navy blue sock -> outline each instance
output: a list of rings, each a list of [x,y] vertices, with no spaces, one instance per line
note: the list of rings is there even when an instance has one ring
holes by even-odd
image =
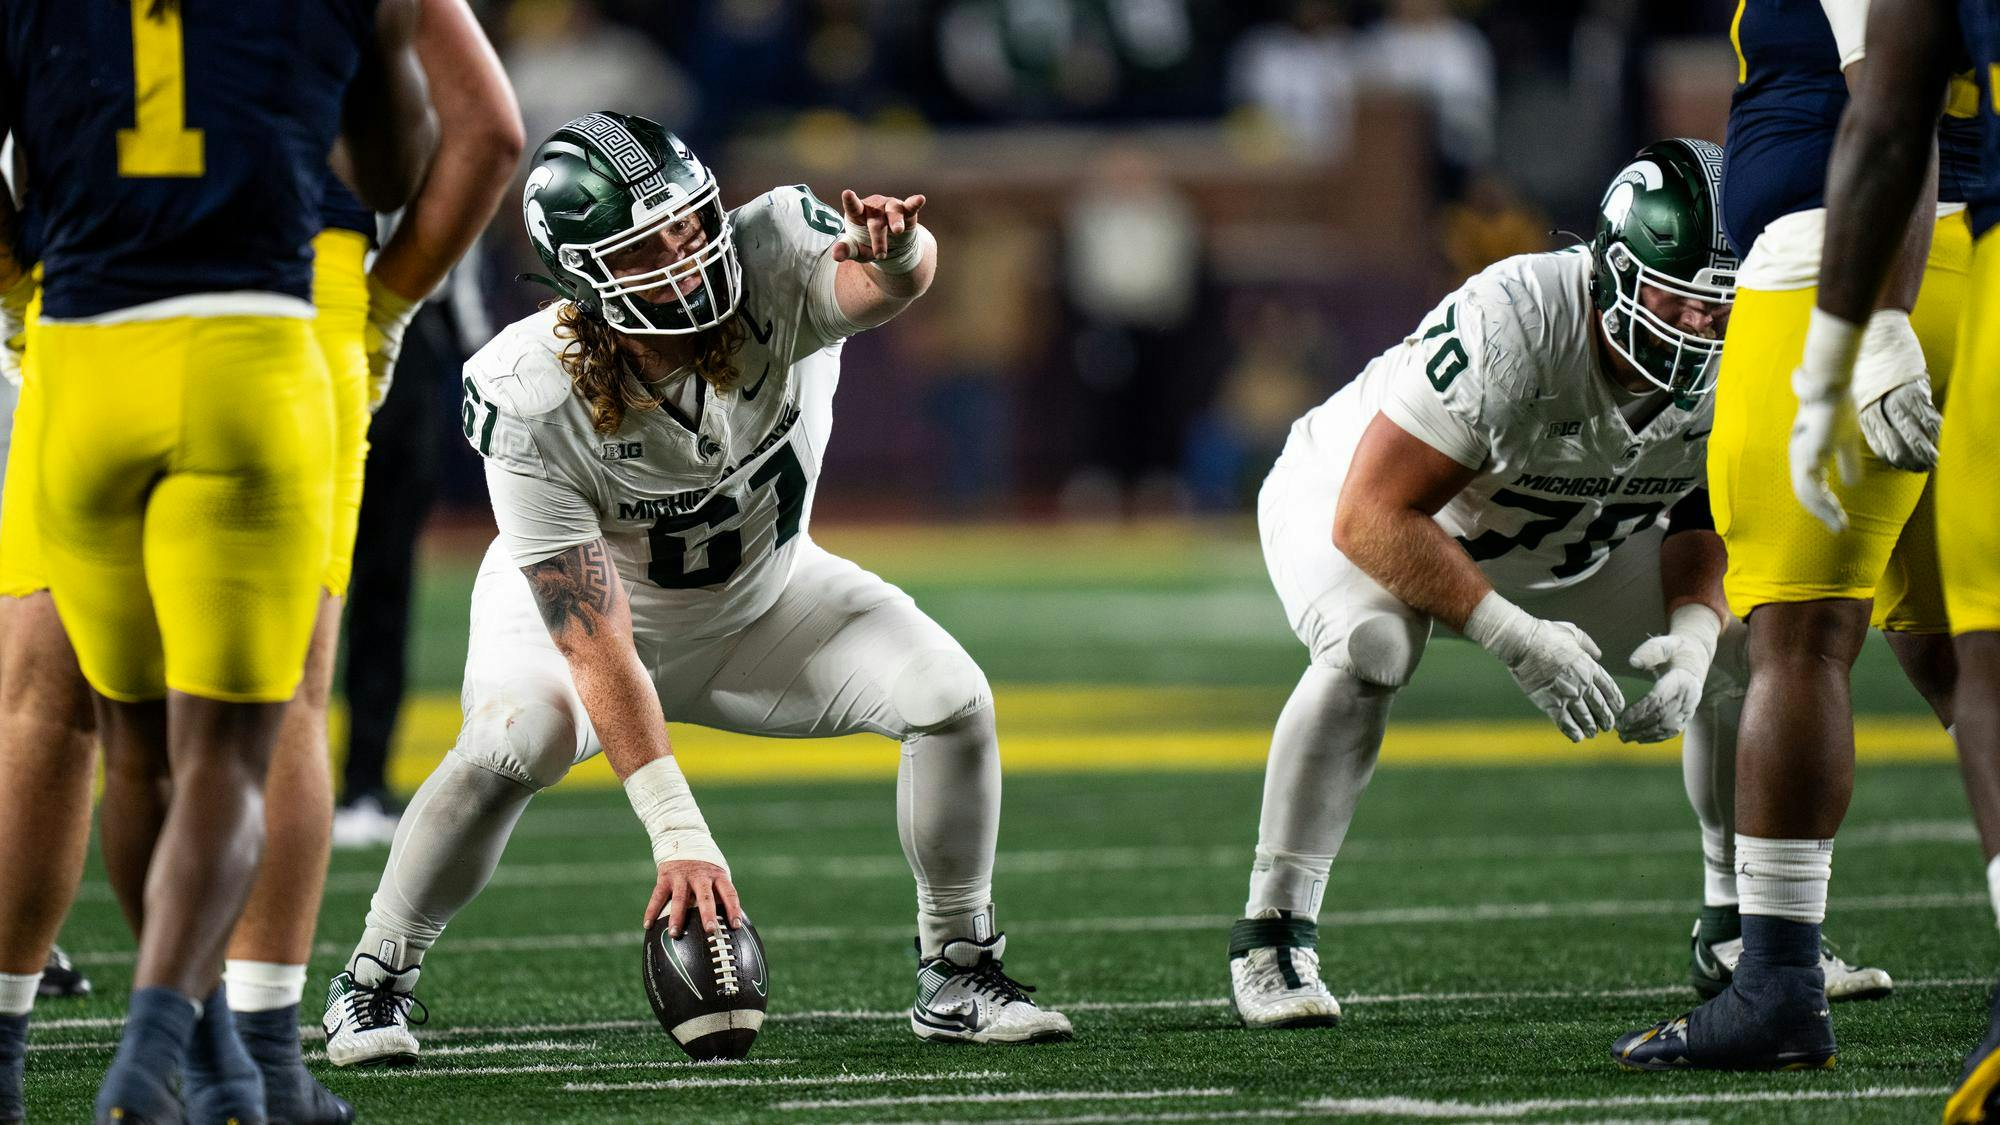
[[[262,1073],[265,1082],[267,1112],[273,1121],[282,1121],[296,1125],[323,1125],[353,1121],[353,1109],[326,1089],[305,1069],[301,1055],[297,1004],[277,1009],[234,1013],[239,1037]]]
[[[27,1030],[29,1018],[28,1012],[15,1015],[0,1016],[0,1122],[16,1122],[25,1117],[24,1087],[24,1068]]]
[[[111,1119],[113,1109],[122,1110],[125,1117],[140,1120],[178,1120],[179,1104],[169,1083],[172,1075],[180,1070],[195,1030],[196,1014],[194,1002],[170,988],[155,986],[133,991],[119,1046],[95,1103],[99,1120]]]
[[[1821,937],[1820,925],[1765,915],[1744,914],[1741,918],[1745,962],[1754,960],[1765,965],[1783,967],[1814,968],[1819,965]]]
[[[261,1074],[236,1033],[233,1015],[228,1006],[224,988],[219,984],[205,1001],[188,1050],[184,1090],[191,1114],[198,1119],[224,1119],[232,1117],[247,1121],[263,1119],[264,1092]]]

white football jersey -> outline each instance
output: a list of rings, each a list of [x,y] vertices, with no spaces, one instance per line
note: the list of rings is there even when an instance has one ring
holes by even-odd
[[[783,590],[805,531],[828,437],[842,340],[855,331],[832,301],[833,262],[826,252],[843,230],[841,217],[801,186],[774,189],[731,212],[736,250],[743,265],[743,300],[735,315],[745,321],[749,334],[734,358],[739,381],[725,393],[700,384],[692,424],[669,409],[629,410],[618,432],[600,435],[557,358],[568,341],[555,335],[555,304],[504,329],[465,364],[462,424],[467,439],[487,460],[487,476],[502,547],[516,565],[528,565],[602,536],[630,594],[634,614],[658,629],[696,637],[733,632],[761,614]]]
[[[1593,573],[1619,542],[1658,521],[1682,497],[1705,484],[1706,437],[1711,427],[1711,398],[1674,401],[1635,434],[1620,409],[1639,399],[1616,388],[1601,365],[1594,336],[1599,320],[1590,296],[1591,257],[1583,246],[1569,250],[1516,256],[1490,266],[1443,300],[1410,336],[1370,363],[1355,380],[1296,422],[1279,463],[1314,469],[1336,481],[1343,479],[1361,436],[1377,412],[1479,475],[1436,516],[1502,592],[1544,590],[1568,585]]]

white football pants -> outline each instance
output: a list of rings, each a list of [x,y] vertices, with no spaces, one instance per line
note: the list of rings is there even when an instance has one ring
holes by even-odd
[[[990,688],[973,659],[899,588],[806,540],[787,586],[769,610],[736,634],[695,640],[637,635],[634,642],[653,677],[667,719],[748,734],[807,738],[871,732],[901,741],[896,817],[902,845],[917,879],[920,936],[930,952],[955,937],[990,937],[991,872],[998,827],[1000,776]],[[419,963],[453,916],[483,889],[529,799],[601,749],[560,654],[547,634],[526,580],[496,547],[488,552],[475,586],[459,741],[414,797],[402,818],[357,951],[401,967]],[[629,595],[641,600],[649,587],[634,583]],[[364,982],[379,969],[357,968]]]
[[[1331,532],[1340,481],[1282,466],[1271,473],[1260,496],[1259,523],[1267,566],[1295,633],[1311,652],[1311,663],[1285,706],[1274,729],[1246,916],[1275,907],[1310,919],[1320,912],[1328,873],[1375,766],[1395,692],[1410,681],[1430,637],[1431,621],[1396,598],[1333,547]],[[1660,578],[1661,528],[1637,533],[1615,548],[1596,572],[1574,585],[1546,592],[1500,591],[1535,616],[1577,624],[1600,646],[1605,669],[1622,680],[1628,699],[1636,699],[1653,685],[1626,662],[1639,643],[1668,629]],[[1719,649],[1699,707],[1683,736],[1683,779],[1706,838],[1731,839],[1736,728],[1747,672],[1740,645]]]

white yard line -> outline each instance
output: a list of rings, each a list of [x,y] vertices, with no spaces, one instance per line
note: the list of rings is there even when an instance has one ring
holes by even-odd
[[[1692,993],[1682,984],[1589,990],[1553,989],[1368,993],[1351,993],[1338,997],[1343,1006],[1628,999],[1685,997],[1692,1004]],[[472,1038],[644,1030],[658,1027],[656,1019],[627,1019],[499,1025],[467,1025],[427,1029],[420,1033],[424,1041]],[[1083,1001],[1063,1003],[1062,1011],[1080,1013],[1115,1013],[1220,1009],[1229,1003],[1221,996],[1137,1001]],[[892,1022],[908,1019],[908,1009],[812,1009],[774,1012],[767,1019],[773,1023],[847,1021]],[[1984,977],[1924,978],[1896,982],[1898,990],[1909,991],[1989,987],[1994,981]],[[34,1031],[116,1029],[123,1023],[116,1018],[35,1020],[31,1026]],[[29,1051],[108,1049],[116,1045],[115,1040],[94,1040],[86,1042],[29,1043]],[[471,1053],[523,1050],[525,1045],[495,1045]],[[321,1037],[317,1024],[302,1026],[302,1035],[309,1040]],[[453,1048],[437,1048],[434,1053],[445,1053]]]
[[[1480,1103],[1434,1100],[1410,1097],[1340,1098],[1320,1099],[1302,1103],[1301,1108],[1318,1113],[1340,1116],[1397,1116],[1415,1118],[1462,1120],[1468,1118],[1514,1119],[1580,1109],[1587,1110],[1627,1108],[1862,1100],[1905,1100],[1942,1098],[1951,1092],[1948,1086],[1910,1087],[1906,1086],[1841,1090],[1804,1089],[1646,1095],[1591,1098],[1552,1098]]]
[[[945,1072],[941,1073],[904,1071],[822,1076],[787,1076],[772,1078],[714,1079],[675,1079],[610,1083],[576,1082],[564,1083],[565,1092],[598,1092],[700,1088],[757,1087],[796,1087],[826,1085],[872,1084],[911,1081],[932,1082],[943,1080],[978,1081],[1011,1077],[1007,1071]]]
[[[583,1053],[594,1049],[599,1045],[592,1042],[562,1041],[543,1039],[524,1042],[433,1046],[423,1046],[421,1057],[425,1059],[473,1055],[510,1054],[525,1052]],[[309,1062],[325,1061],[327,1056],[324,1050],[315,1049],[304,1053],[304,1059]],[[787,1060],[761,1059],[756,1061],[766,1065]]]
[[[1328,912],[1319,919],[1323,927],[1442,925],[1596,917],[1627,917],[1691,914],[1689,900],[1675,898],[1658,900],[1589,900],[1476,903]],[[1215,914],[1015,920],[1009,930],[1017,935],[1153,933],[1226,929],[1235,916]],[[637,945],[637,932],[611,932],[464,938],[446,943],[447,954],[544,952],[618,948]],[[1983,891],[1836,897],[1832,904],[1835,913],[1954,909],[1989,903],[1989,893]],[[907,941],[911,931],[907,925],[845,927],[773,926],[760,931],[767,942],[825,944],[849,942]],[[135,956],[129,951],[73,952],[72,961],[83,965],[130,964]],[[315,955],[331,956],[350,951],[350,944],[326,941],[315,947]]]
[[[727,1070],[740,1067],[793,1064],[793,1059],[769,1058],[759,1059],[702,1061],[681,1060],[548,1063],[457,1067],[425,1067],[356,1069],[351,1072],[355,1077],[403,1077],[418,1078],[537,1074],[585,1075],[605,1071],[664,1070]],[[781,1084],[783,1079],[703,1079],[672,1079],[672,1084],[687,1086],[723,1086]]]
[[[1389,841],[1353,840],[1342,849],[1341,863],[1399,862],[1446,856],[1460,860],[1585,857],[1697,852],[1699,838],[1691,832],[1677,831],[1640,834],[1523,835],[1433,838]],[[1003,851],[996,858],[996,872],[1001,876],[1247,866],[1251,849],[1238,843],[1229,845],[1112,847]],[[896,880],[910,877],[906,860],[892,853],[854,856],[748,856],[732,860],[732,870],[743,877]],[[654,870],[638,847],[632,860],[510,865],[495,871],[490,887],[525,888],[621,884],[650,878]],[[1887,822],[1856,827],[1839,837],[1844,848],[1972,841],[1977,838],[1969,822],[1955,819]],[[328,894],[371,894],[379,882],[380,872],[365,870],[335,873],[327,881]],[[85,887],[86,898],[109,900],[108,887]]]
[[[1174,1089],[1118,1090],[1026,1090],[968,1094],[957,1093],[883,1096],[851,1099],[813,1099],[778,1102],[772,1109],[788,1111],[906,1106],[933,1106],[1043,1102],[1115,1100],[1155,1100],[1164,1099],[1230,1097],[1238,1092],[1233,1088],[1180,1088]]]

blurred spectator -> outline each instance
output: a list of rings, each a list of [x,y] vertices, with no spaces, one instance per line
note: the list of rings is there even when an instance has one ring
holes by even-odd
[[[1189,346],[1202,280],[1201,233],[1197,213],[1182,192],[1162,175],[1155,158],[1143,148],[1125,144],[1106,153],[1070,205],[1065,221],[1067,297],[1078,328],[1072,339],[1072,357],[1081,395],[1080,467],[1064,489],[1064,507],[1080,515],[1121,511],[1129,499],[1149,508],[1179,507],[1173,476],[1193,401],[1212,378],[1202,350]]]
[[[1520,198],[1509,182],[1498,173],[1489,171],[1472,178],[1461,200],[1445,206],[1443,224],[1444,249],[1450,278],[1444,284],[1454,285],[1497,261],[1515,255],[1542,251],[1551,248],[1548,218]]]
[[[1332,380],[1346,381],[1353,373],[1336,370],[1332,320],[1305,293],[1281,292],[1241,300],[1229,320],[1238,360],[1229,369],[1213,405],[1201,415],[1192,429],[1185,456],[1185,476],[1196,507],[1205,510],[1239,510],[1251,504],[1261,481],[1281,451],[1294,421],[1328,395]]]
[[[1221,6],[1184,0],[949,0],[935,21],[936,47],[946,81],[955,93],[982,114],[994,118],[1070,118],[1128,114],[1170,115],[1215,111],[1217,91],[1211,62],[1220,55],[1221,36],[1203,34]]]
[[[1351,142],[1356,84],[1353,41],[1341,7],[1332,0],[1296,0],[1287,19],[1254,27],[1236,44],[1231,61],[1231,82],[1234,99],[1266,112],[1302,150],[1331,161],[1343,159]]]
[[[1496,84],[1493,54],[1483,34],[1475,26],[1453,15],[1444,0],[1391,0],[1385,19],[1369,31],[1363,49],[1371,82],[1423,98],[1435,116],[1442,196],[1456,196],[1470,170],[1485,165],[1494,153]]]
[[[643,33],[607,20],[595,0],[516,0],[506,13],[504,63],[517,93],[529,143],[534,146],[573,116],[608,108],[653,118],[676,130],[685,129],[695,115],[694,89],[678,66]]]

